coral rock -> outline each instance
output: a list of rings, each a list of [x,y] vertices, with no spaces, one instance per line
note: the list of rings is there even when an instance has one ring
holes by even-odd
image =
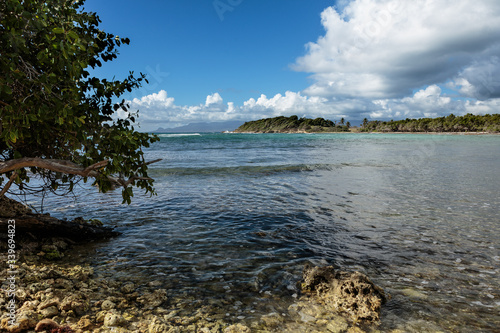
[[[45,308],[42,310],[41,311],[41,315],[45,318],[53,317],[59,314],[59,312],[56,306],[52,306]]]
[[[127,322],[122,316],[116,313],[107,313],[104,319],[104,326],[111,327],[115,327],[126,326]]]
[[[148,332],[151,333],[159,333],[168,332],[170,328],[170,326],[168,325],[162,320],[157,317],[154,317],[148,327]]]
[[[158,307],[164,302],[167,300],[167,293],[165,289],[159,289],[150,294],[146,294],[138,298],[137,301],[141,303],[145,306],[149,308],[154,308]]]
[[[105,300],[101,305],[102,310],[110,310],[115,308],[116,307],[115,303],[112,302],[108,300]]]
[[[35,330],[36,332],[43,331],[51,331],[51,330],[59,328],[59,324],[54,321],[50,319],[44,319],[37,323]]]
[[[241,324],[236,324],[228,327],[224,330],[224,333],[249,333],[251,332],[250,328]]]
[[[336,270],[331,266],[326,267],[306,267],[304,274],[304,281],[302,284],[302,289],[307,292],[315,292],[320,302],[324,304],[327,309],[348,314],[351,320],[356,321],[360,320],[370,323],[377,323],[380,319],[380,315],[381,305],[385,303],[387,298],[383,290],[375,285],[366,275],[358,272],[347,272]]]

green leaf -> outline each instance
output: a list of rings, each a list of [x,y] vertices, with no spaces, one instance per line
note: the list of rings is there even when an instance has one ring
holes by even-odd
[[[77,33],[73,31],[69,31],[68,34],[68,36],[75,40],[79,40],[79,37]]]
[[[17,139],[17,137],[16,133],[12,132],[10,132],[9,135],[10,140],[12,143],[16,143]]]
[[[55,27],[57,28],[53,28],[52,31],[53,32],[57,34],[59,34],[64,33],[64,29],[60,27]]]

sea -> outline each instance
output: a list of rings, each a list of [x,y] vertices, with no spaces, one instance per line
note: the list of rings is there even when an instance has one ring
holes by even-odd
[[[320,134],[159,133],[160,140],[145,150],[146,160],[163,159],[150,166],[150,176],[154,178],[157,195],[151,197],[136,189],[131,205],[122,204],[120,189],[104,194],[87,184],[80,184],[73,195],[44,197],[44,211],[61,218],[83,217],[100,219],[105,225],[114,227],[123,234],[110,240],[85,244],[72,261],[91,264],[97,273],[140,286],[152,283],[169,291],[168,307],[180,309],[188,313],[204,306],[213,305],[227,321],[250,324],[266,314],[278,313],[288,320],[287,308],[301,297],[299,286],[305,264],[333,266],[341,270],[362,272],[392,297],[382,308],[380,332],[500,332],[500,135],[483,135],[338,133]],[[32,197],[31,202],[35,207],[42,198]]]

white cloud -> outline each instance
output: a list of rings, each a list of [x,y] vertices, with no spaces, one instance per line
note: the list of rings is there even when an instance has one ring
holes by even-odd
[[[345,7],[341,14],[331,7],[324,10],[321,17],[326,33],[315,42],[307,44],[307,54],[297,60],[294,69],[311,73],[315,83],[304,91],[309,95],[330,97],[343,96],[378,99],[383,98],[401,98],[409,95],[415,88],[442,83],[462,76],[476,87],[483,84],[479,80],[471,80],[470,77],[478,78],[474,71],[481,67],[485,73],[495,75],[498,70],[498,59],[491,58],[498,50],[500,43],[500,2],[496,0],[417,0],[411,1],[389,0],[355,0]],[[491,95],[500,90],[498,86]]]
[[[334,118],[339,112],[331,109],[327,103],[327,99],[320,97],[310,97],[304,96],[299,93],[287,91],[284,95],[278,94],[270,98],[263,94],[256,100],[252,98],[244,102],[242,106],[237,106],[232,102],[225,103],[219,93],[208,95],[205,104],[180,106],[176,105],[173,97],[168,97],[166,91],[162,91],[145,96],[140,99],[136,98],[129,102],[131,110],[140,110],[139,119],[142,130],[153,130],[160,126],[173,127],[193,122],[212,122],[234,120],[239,120],[243,121],[282,115],[295,115],[318,116],[322,115]]]
[[[287,91],[284,96],[280,94],[276,94],[274,97],[270,98],[263,94],[256,100],[252,98],[245,102],[244,101],[243,110],[248,113],[263,114],[270,116],[286,115],[284,116],[307,114],[317,114],[325,112],[327,99],[320,97],[307,97],[295,92]]]
[[[219,105],[223,103],[223,100],[219,93],[215,93],[211,95],[209,95],[207,96],[205,106],[207,107],[213,104],[215,104]]]
[[[376,119],[393,119],[416,118],[430,117],[431,118],[445,116],[451,113],[458,115],[464,115],[468,113],[479,114],[494,113],[498,113],[500,105],[500,99],[491,99],[487,101],[467,100],[455,100],[447,96],[443,96],[441,88],[436,85],[432,85],[424,89],[417,91],[413,96],[400,99],[381,99],[372,101],[374,106],[372,110],[369,114],[369,118]]]

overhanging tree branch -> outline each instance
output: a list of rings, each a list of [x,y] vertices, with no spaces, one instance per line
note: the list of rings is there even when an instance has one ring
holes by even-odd
[[[91,177],[96,178],[101,175],[97,170],[106,166],[109,162],[109,160],[104,160],[91,165],[85,168],[71,161],[55,159],[44,159],[37,157],[32,158],[28,157],[16,159],[0,162],[0,174],[21,169],[27,167],[36,167],[67,174],[78,175],[84,177]],[[135,175],[126,180],[120,177],[107,176],[108,180],[125,188],[132,184],[135,180],[153,180],[152,178],[139,176]],[[0,192],[0,198],[4,195],[10,187],[17,176],[18,175],[14,172],[8,182]],[[144,163],[147,165],[161,161],[163,159],[158,159]]]
[[[85,177],[92,177],[91,173],[96,170],[107,165],[109,161],[107,160],[101,161],[85,168],[75,163],[66,160],[52,159],[45,159],[37,157],[26,157],[24,158],[16,159],[0,162],[0,174],[28,167],[36,167],[58,172],[69,174],[78,175]]]

